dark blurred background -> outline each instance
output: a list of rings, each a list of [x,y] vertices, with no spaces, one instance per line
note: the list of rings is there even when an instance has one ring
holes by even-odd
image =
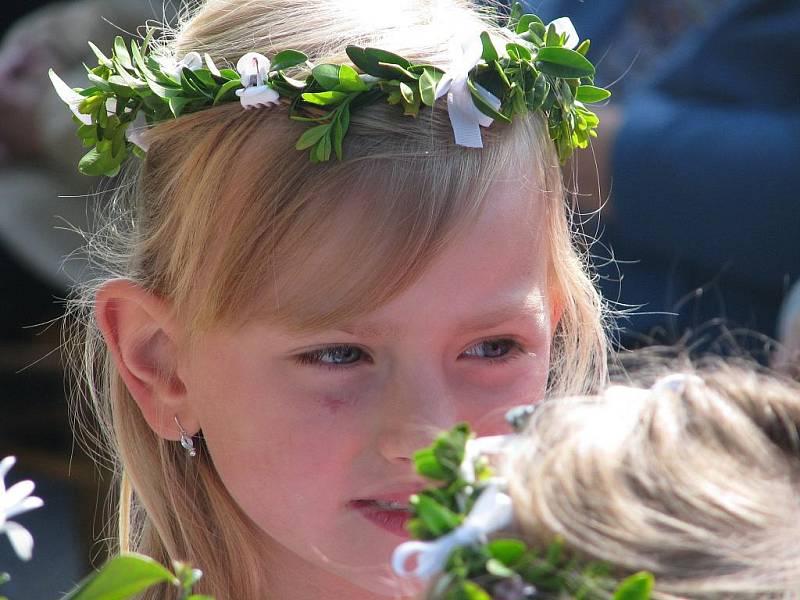
[[[110,476],[96,468],[70,432],[61,351],[61,317],[69,288],[93,275],[80,249],[84,240],[75,230],[91,229],[93,215],[104,199],[95,193],[99,183],[76,173],[77,162],[84,151],[74,133],[74,126],[66,109],[53,92],[46,72],[51,67],[71,85],[80,86],[85,78],[83,65],[97,62],[86,43],[90,39],[103,49],[111,46],[114,35],[133,32],[148,19],[163,20],[162,5],[148,0],[81,0],[61,3],[34,0],[23,3],[5,2],[0,17],[0,293],[4,299],[0,315],[0,458],[11,454],[19,459],[6,480],[7,486],[23,479],[33,479],[45,507],[15,518],[34,535],[33,560],[24,563],[17,558],[4,535],[0,535],[0,570],[10,573],[12,581],[0,587],[0,595],[15,600],[42,600],[58,598],[105,559],[101,537],[105,535],[103,506],[106,501]]]
[[[619,321],[621,348],[679,342],[701,351],[728,352],[735,348],[756,352],[762,361],[796,370],[800,345],[800,235],[800,213],[797,196],[800,161],[800,7],[796,0],[530,0],[526,5],[547,20],[569,14],[582,37],[592,38],[591,58],[599,67],[599,82],[615,91],[611,103],[597,108],[603,121],[594,151],[581,153],[580,163],[567,165],[568,180],[580,186],[581,209],[588,215],[603,205],[601,217],[586,215],[584,229],[601,234],[594,251],[604,293],[622,309],[636,307]],[[52,91],[46,73],[51,66],[71,85],[82,86],[83,63],[94,64],[87,39],[106,49],[120,30],[132,32],[148,19],[163,20],[163,8],[153,0],[78,0],[70,2],[5,3],[0,26],[0,288],[4,302],[0,317],[0,457],[12,454],[19,458],[6,483],[32,478],[46,506],[18,518],[35,537],[34,558],[29,564],[17,560],[5,539],[0,539],[0,568],[14,577],[0,592],[14,600],[41,600],[58,597],[102,560],[103,511],[109,475],[96,469],[70,433],[60,350],[60,317],[69,288],[94,275],[80,250],[83,240],[73,229],[88,230],[104,196],[94,194],[98,183],[79,176],[74,168],[82,152],[67,111]],[[777,352],[769,337],[786,343]]]

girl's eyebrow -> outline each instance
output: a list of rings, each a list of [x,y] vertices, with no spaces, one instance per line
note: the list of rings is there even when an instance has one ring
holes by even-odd
[[[470,316],[456,323],[455,330],[468,333],[480,330],[489,329],[514,320],[529,319],[539,319],[545,311],[544,306],[539,297],[527,297],[498,305],[482,313]],[[336,327],[333,331],[339,331],[358,337],[369,339],[385,339],[402,337],[403,328],[394,324],[375,322],[368,322],[358,323],[352,322]]]

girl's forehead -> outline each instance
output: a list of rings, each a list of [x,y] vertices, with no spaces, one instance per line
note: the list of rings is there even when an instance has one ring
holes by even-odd
[[[392,269],[413,269],[395,254],[388,253],[382,261],[377,247],[375,261],[370,260],[368,247],[363,260],[352,259],[358,242],[343,228],[336,228],[330,237],[319,239],[314,253],[292,268],[280,269],[281,273],[272,281],[266,283],[255,302],[254,318],[270,320],[276,304],[294,303],[295,309],[336,312],[344,304],[366,300],[357,290],[371,288],[376,300],[362,302],[361,308],[325,324],[325,328],[345,329],[358,323],[362,333],[390,336],[398,334],[404,321],[435,319],[444,326],[463,320],[467,325],[495,320],[499,316],[528,315],[545,310],[548,303],[547,288],[548,262],[543,202],[531,201],[529,192],[516,186],[499,186],[487,196],[483,209],[475,221],[467,224],[435,251],[406,284],[390,297],[378,302],[381,277],[392,277]]]

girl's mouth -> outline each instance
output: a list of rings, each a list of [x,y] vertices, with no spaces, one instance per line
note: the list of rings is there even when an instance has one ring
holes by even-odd
[[[348,506],[356,511],[368,520],[377,526],[403,538],[409,537],[406,527],[411,515],[408,503],[397,500],[358,499],[349,502]]]

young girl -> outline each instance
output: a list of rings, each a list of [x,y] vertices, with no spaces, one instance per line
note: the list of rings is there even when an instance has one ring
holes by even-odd
[[[604,382],[606,346],[601,302],[588,275],[586,257],[573,243],[557,154],[541,110],[515,115],[513,122],[480,129],[482,149],[456,145],[445,98],[413,118],[382,101],[353,109],[341,159],[314,163],[294,146],[308,125],[288,119],[288,102],[246,111],[239,102],[224,103],[156,124],[139,135],[147,157],[132,165],[90,246],[108,275],[83,291],[72,312],[79,324],[71,331],[76,369],[89,391],[75,407],[79,422],[97,417],[100,447],[120,480],[118,551],[138,551],[164,562],[183,559],[205,571],[196,591],[224,599],[376,598],[399,593],[388,567],[392,549],[405,533],[408,495],[421,487],[409,468],[411,452],[426,442],[432,432],[467,419],[484,435],[502,430],[507,407],[541,400],[547,388],[562,393],[582,393]],[[269,56],[286,49],[302,50],[313,64],[352,64],[344,49],[350,44],[387,50],[422,64],[456,66],[453,40],[478,39],[483,30],[496,39],[512,41],[509,32],[486,19],[465,1],[278,0],[208,0],[183,21],[160,55],[176,61],[191,52],[208,53],[217,64],[234,64],[251,50]]]
[[[477,568],[470,576],[497,600],[558,597],[557,587],[569,597],[589,581],[580,575],[591,560],[602,562],[612,579],[602,585],[599,578],[587,597],[608,598],[619,580],[645,570],[654,577],[653,598],[796,598],[800,592],[800,418],[800,385],[745,365],[726,364],[716,360],[696,369],[689,368],[634,386],[610,386],[600,395],[552,399],[535,408],[522,435],[472,441],[476,448],[494,446],[495,474],[504,479],[511,512],[503,537],[514,537],[540,553],[559,537],[563,546],[562,564],[575,557],[583,567],[567,566],[559,575],[563,584],[528,569],[526,577],[493,577]],[[430,547],[408,542],[421,565],[430,558]],[[499,514],[500,501],[495,500],[482,510]],[[399,558],[411,558],[407,552],[399,552]],[[434,600],[445,596],[433,592]]]

